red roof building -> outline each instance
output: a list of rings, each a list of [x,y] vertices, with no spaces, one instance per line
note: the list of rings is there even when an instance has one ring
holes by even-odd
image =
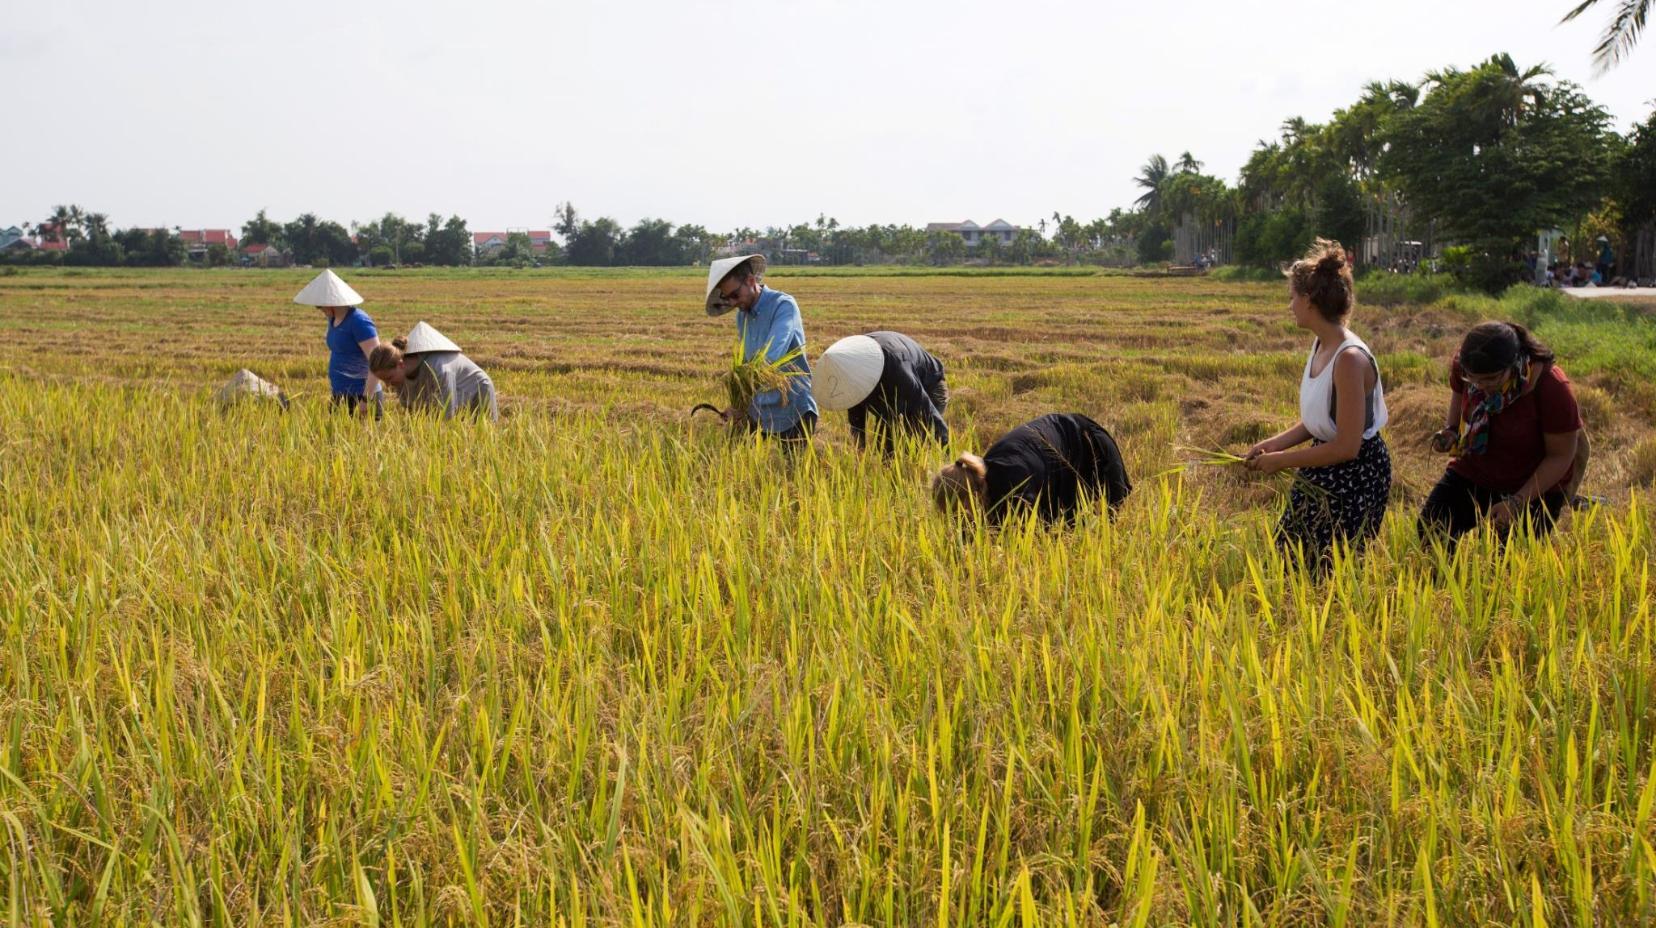
[[[504,247],[510,234],[520,233],[526,235],[535,254],[545,254],[552,243],[552,233],[547,230],[511,230],[511,232],[477,232],[472,235],[474,249],[477,254],[482,255],[490,254]]]
[[[66,252],[69,248],[68,238],[60,226],[50,223],[43,223],[37,227],[37,236],[34,244],[37,249],[44,251],[53,251]]]
[[[230,252],[237,250],[238,240],[230,230],[222,229],[199,229],[197,230],[180,230],[178,235],[185,245],[188,253],[192,258],[205,256],[210,245],[222,245]]]

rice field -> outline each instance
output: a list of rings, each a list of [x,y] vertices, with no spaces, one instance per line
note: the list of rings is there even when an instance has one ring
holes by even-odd
[[[1656,350],[1651,310],[1523,297],[1360,308],[1352,326],[1378,349],[1391,402],[1396,506],[1370,551],[1315,578],[1271,551],[1276,486],[1213,467],[1176,471],[1183,447],[1235,450],[1291,422],[1307,338],[1290,325],[1282,286],[1081,274],[773,274],[770,282],[799,298],[813,355],[842,335],[887,327],[914,335],[949,365],[954,451],[974,449],[1038,412],[1081,410],[1113,430],[1136,488],[1115,522],[1094,511],[1065,533],[1026,524],[979,536],[933,513],[922,487],[944,453],[909,446],[890,463],[852,451],[843,416],[826,414],[816,452],[797,461],[684,416],[692,403],[721,399],[734,324],[705,317],[694,272],[347,273],[385,335],[430,320],[491,372],[502,394],[503,422],[353,421],[327,411],[321,314],[289,302],[308,272],[54,272],[0,277],[0,861],[0,912],[15,925],[1615,925],[1656,923],[1656,684],[1651,582]],[[1424,443],[1447,399],[1444,366],[1463,328],[1487,316],[1531,322],[1576,382],[1595,448],[1585,491],[1605,498],[1549,541],[1472,539],[1448,553],[1416,540],[1412,512],[1442,467]],[[289,389],[294,409],[213,409],[210,391],[244,365]]]

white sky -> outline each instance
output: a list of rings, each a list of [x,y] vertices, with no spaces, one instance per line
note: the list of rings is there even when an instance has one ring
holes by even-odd
[[[705,0],[400,2],[151,3],[128,0],[0,0],[0,69],[10,77],[0,117],[0,225],[41,219],[56,202],[107,212],[116,226],[238,227],[262,206],[281,221],[308,210],[346,224],[394,211],[412,218],[458,212],[474,230],[548,226],[556,202],[572,199],[584,216],[698,222],[716,230],[813,220],[820,211],[851,225],[1004,218],[1025,225],[1058,210],[1088,220],[1136,197],[1131,179],[1149,154],[1189,151],[1232,182],[1252,147],[1293,114],[1320,122],[1371,79],[1416,79],[1426,70],[1508,51],[1523,65],[1546,61],[1611,111],[1618,132],[1647,114],[1656,91],[1656,33],[1608,76],[1594,78],[1589,55],[1609,9],[1567,26],[1554,25],[1573,0],[1397,0],[1373,4],[1260,0],[1171,4],[1086,0],[774,0],[770,4]]]

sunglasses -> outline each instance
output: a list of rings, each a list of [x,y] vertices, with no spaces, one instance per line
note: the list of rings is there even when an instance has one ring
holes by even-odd
[[[734,301],[743,291],[746,287],[748,282],[744,280],[729,290],[719,289],[719,296],[721,301],[728,302]]]
[[[1463,373],[1463,380],[1468,384],[1484,392],[1489,392],[1502,387],[1507,381],[1511,373],[1509,370],[1488,374]]]

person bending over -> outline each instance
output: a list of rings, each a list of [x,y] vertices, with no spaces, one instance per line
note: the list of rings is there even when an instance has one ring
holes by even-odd
[[[943,414],[949,400],[943,364],[910,337],[896,332],[880,331],[841,339],[828,348],[818,360],[813,379],[815,397],[823,410],[846,410],[850,427],[859,448],[866,446],[868,432],[872,427],[887,456],[893,455],[897,434],[904,431],[947,445],[950,435]]]
[[[462,353],[457,345],[422,320],[407,335],[375,348],[369,358],[369,365],[375,376],[395,390],[402,406],[408,409],[441,412],[444,418],[452,418],[461,412],[498,421],[498,405],[495,388],[488,374]]]
[[[998,439],[981,457],[967,452],[941,470],[932,481],[933,500],[943,511],[962,510],[982,515],[994,526],[1017,512],[1033,510],[1042,521],[1072,523],[1077,511],[1087,498],[1103,493],[1112,516],[1132,490],[1121,454],[1112,436],[1100,424],[1079,413],[1047,414],[1015,428]]]

